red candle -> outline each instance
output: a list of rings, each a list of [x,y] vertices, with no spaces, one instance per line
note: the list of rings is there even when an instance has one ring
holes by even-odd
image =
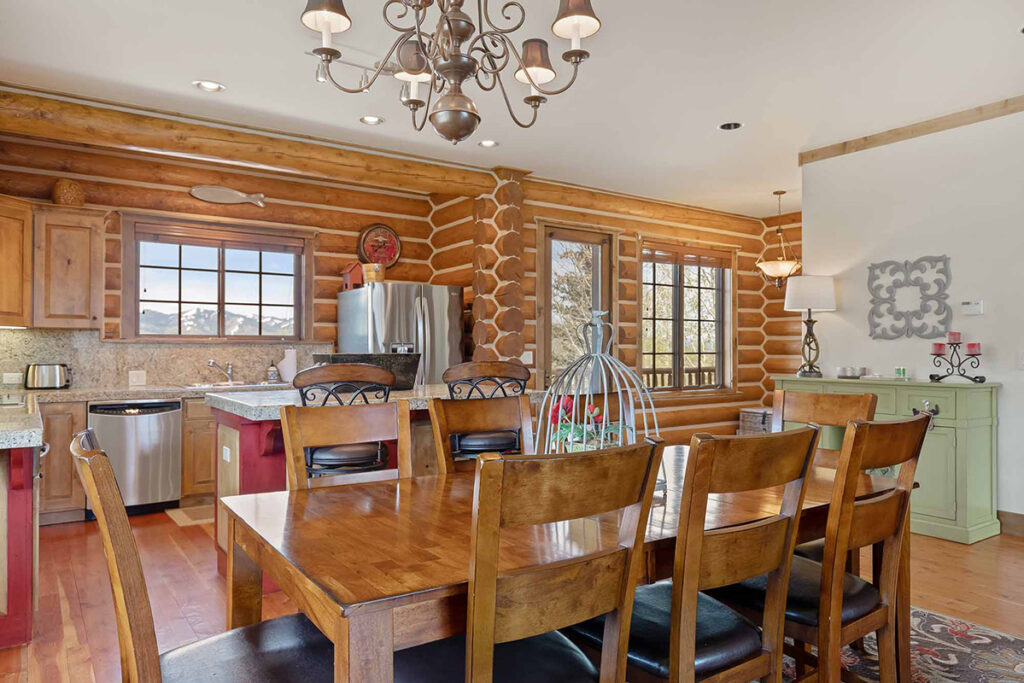
[[[961,343],[962,336],[960,332],[949,331],[948,334],[947,340],[949,344],[956,343]]]
[[[937,342],[932,344],[932,348],[931,355],[945,355],[946,351],[946,343]]]
[[[967,351],[966,350],[967,355],[981,355],[981,343],[968,343],[966,347]]]

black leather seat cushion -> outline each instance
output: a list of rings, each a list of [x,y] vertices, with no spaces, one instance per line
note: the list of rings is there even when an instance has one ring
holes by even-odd
[[[599,672],[582,651],[562,634],[555,632],[494,646],[493,683],[590,683],[599,680]],[[466,637],[461,635],[396,652],[394,656],[394,683],[458,683],[465,680]]]
[[[484,432],[469,433],[460,435],[458,441],[460,452],[502,452],[517,449],[517,433],[513,431],[488,431]]]
[[[195,683],[199,681],[247,682],[312,683],[333,682],[333,645],[304,615],[296,614],[237,629],[169,651],[160,656],[161,673],[164,683]]]
[[[698,675],[705,676],[733,665],[761,651],[761,637],[759,629],[750,621],[727,606],[703,593],[698,593],[695,670]],[[669,676],[669,645],[671,630],[671,606],[673,583],[669,580],[638,587],[635,594],[629,641],[628,663],[657,677],[665,678]],[[603,616],[566,629],[596,649],[600,649],[603,637],[604,620]]]
[[[818,562],[794,555],[792,566],[786,608],[786,618],[794,622],[811,626],[818,626],[819,596],[821,583],[822,565]],[[842,620],[844,624],[865,615],[880,604],[880,595],[873,585],[847,572],[843,582]],[[767,576],[761,576],[740,583],[716,589],[710,593],[724,602],[747,606],[759,610],[763,609],[767,583]]]
[[[312,448],[312,466],[329,467],[340,467],[375,462],[378,458],[378,443],[363,443],[326,447]]]
[[[820,539],[796,546],[795,551],[795,555],[818,562],[823,561],[825,543],[824,539]]]

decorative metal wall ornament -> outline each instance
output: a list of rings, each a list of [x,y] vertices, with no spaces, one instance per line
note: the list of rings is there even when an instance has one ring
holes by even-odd
[[[903,337],[916,337],[931,339],[942,337],[950,328],[953,312],[948,300],[951,280],[950,257],[944,256],[924,256],[913,261],[899,261],[891,260],[870,264],[868,270],[868,286],[871,308],[868,315],[870,337],[874,339],[891,340]],[[912,310],[900,310],[897,305],[897,293],[899,289],[908,287],[917,288],[919,296],[919,307]]]
[[[421,131],[428,120],[439,135],[455,144],[473,135],[482,119],[473,100],[462,92],[463,84],[472,77],[484,92],[499,88],[513,122],[526,129],[536,123],[539,107],[551,96],[565,92],[575,83],[580,65],[590,54],[581,48],[580,41],[597,33],[601,26],[588,0],[562,0],[551,30],[555,36],[571,41],[571,48],[562,54],[562,59],[571,65],[571,74],[564,86],[548,89],[541,87],[557,78],[549,58],[547,41],[532,38],[523,42],[521,53],[510,36],[523,26],[526,16],[522,3],[513,0],[502,3],[499,18],[491,14],[488,0],[478,0],[476,22],[462,10],[465,0],[436,0],[439,12],[433,33],[426,32],[427,11],[435,0],[386,0],[383,5],[383,22],[399,34],[381,61],[353,89],[339,84],[330,70],[334,62],[343,62],[341,52],[331,46],[333,34],[347,31],[353,24],[341,0],[309,0],[300,20],[307,28],[321,34],[322,46],[311,51],[319,58],[315,80],[329,83],[345,93],[366,93],[382,73],[389,73],[404,83],[399,101],[411,111],[413,128]],[[530,118],[521,119],[514,111],[502,75],[510,67],[513,79],[530,87],[530,94],[523,99],[532,111]],[[417,112],[423,108],[424,114],[420,120]]]
[[[634,371],[610,354],[615,327],[602,319],[608,312],[593,311],[591,321],[580,326],[579,338],[586,352],[556,377],[542,399],[539,415],[543,424],[539,427],[538,454],[579,452],[636,443],[638,439],[659,435],[657,420],[650,391]],[[642,434],[637,433],[642,426]]]

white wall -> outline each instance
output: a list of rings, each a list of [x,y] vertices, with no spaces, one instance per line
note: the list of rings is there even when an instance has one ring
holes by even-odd
[[[929,254],[951,256],[951,300],[954,310],[952,329],[964,332],[965,341],[982,341],[985,354],[980,373],[1003,385],[999,395],[998,509],[1024,514],[1024,371],[1017,369],[1017,353],[1024,353],[1024,114],[1012,115],[803,166],[803,255],[806,274],[835,275],[839,310],[818,315],[824,373],[832,375],[838,365],[867,366],[871,372],[890,374],[900,364],[920,380],[935,371],[929,355],[930,341],[917,338],[883,341],[868,338],[867,264],[889,259],[912,260]],[[961,316],[958,301],[984,299],[983,317]]]

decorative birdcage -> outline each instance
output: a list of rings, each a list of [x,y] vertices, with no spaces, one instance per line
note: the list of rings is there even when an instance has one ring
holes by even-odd
[[[544,395],[540,406],[537,453],[549,454],[587,451],[636,443],[638,439],[660,435],[650,391],[635,372],[610,354],[615,327],[603,319],[607,312],[593,311],[591,320],[581,325],[578,338],[586,352],[556,377]]]

